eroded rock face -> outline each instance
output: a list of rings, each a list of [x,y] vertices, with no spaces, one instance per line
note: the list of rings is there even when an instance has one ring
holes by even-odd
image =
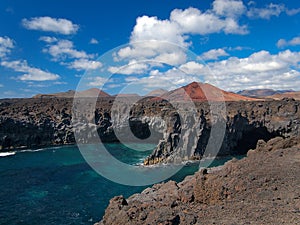
[[[52,145],[75,144],[74,130],[77,137],[76,142],[83,143],[97,141],[100,137],[103,142],[134,141],[143,141],[157,144],[157,148],[153,152],[145,161],[146,165],[162,162],[179,162],[183,160],[198,159],[203,156],[216,153],[207,151],[207,145],[212,134],[212,126],[224,126],[224,138],[220,145],[218,155],[239,154],[245,154],[250,148],[254,148],[259,138],[267,141],[276,136],[287,137],[297,135],[299,131],[300,113],[298,109],[300,102],[289,99],[280,101],[226,102],[226,111],[216,118],[211,116],[210,106],[204,102],[195,103],[195,112],[191,111],[189,105],[174,106],[164,100],[154,100],[150,96],[130,106],[125,102],[113,107],[115,98],[110,97],[98,99],[95,109],[90,110],[88,106],[92,104],[91,99],[83,98],[84,106],[79,115],[73,116],[77,109],[73,105],[73,98],[47,98],[0,100],[0,143],[1,149],[6,150],[21,148],[31,148]]]
[[[10,150],[24,148],[32,148],[43,147],[51,145],[75,144],[75,140],[72,121],[72,110],[73,98],[32,98],[30,99],[18,99],[0,100],[0,149],[5,150]],[[95,118],[97,118],[97,125],[104,136],[111,123],[110,119],[108,118],[109,107],[111,99],[104,98],[101,103],[104,107],[97,111],[92,115],[86,115],[80,123],[75,124],[84,128],[92,123],[95,124]],[[107,138],[108,141],[111,135],[109,134]],[[112,141],[116,141],[112,137]]]
[[[170,114],[169,118],[172,122],[173,126],[169,125],[169,128],[163,133],[164,139],[160,141],[157,147],[149,157],[143,162],[147,165],[162,162],[175,162],[179,160],[198,159],[204,156],[219,156],[239,154],[245,154],[250,148],[254,148],[259,139],[267,141],[276,136],[287,137],[298,135],[299,131],[300,115],[298,108],[300,103],[291,99],[285,99],[281,101],[249,102],[226,102],[226,113],[223,117],[222,114],[217,120],[212,121],[210,114],[209,105],[200,102],[196,106],[199,112],[194,116],[199,118],[192,118],[195,122],[190,122],[192,129],[187,129],[181,124],[180,117]],[[212,132],[212,126],[223,126],[224,134],[223,142],[215,148],[219,152],[207,151],[207,146],[210,138],[214,138]],[[180,139],[184,140],[182,144],[178,144]],[[180,114],[187,117],[189,114],[182,113]],[[183,117],[184,121],[190,120]],[[220,134],[216,131],[215,135]]]
[[[266,142],[262,140],[258,142],[256,149],[249,151],[248,156],[240,160],[233,159],[220,168],[204,169],[191,176],[186,177],[184,181],[177,183],[173,181],[156,185],[126,199],[121,196],[112,199],[101,222],[96,225],[121,224],[224,224],[298,224],[300,209],[300,179],[299,175],[300,169],[300,152],[299,137],[292,138],[276,138]]]

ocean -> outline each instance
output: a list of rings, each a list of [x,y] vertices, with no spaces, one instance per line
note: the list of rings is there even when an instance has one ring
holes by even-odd
[[[85,162],[77,146],[73,146],[51,147],[42,149],[32,150],[28,150],[12,153],[0,153],[0,224],[37,225],[44,225],[51,224],[55,225],[88,224],[93,224],[101,219],[108,204],[110,199],[117,195],[122,195],[128,197],[133,194],[142,191],[146,186],[141,187],[121,185],[108,180],[97,173]],[[135,151],[121,144],[115,143],[106,145],[110,152],[117,158],[129,164],[136,165],[141,164],[143,160],[150,152],[148,151]],[[176,174],[171,179],[178,181],[183,180],[185,176],[190,175],[199,169],[199,164],[195,163],[191,163],[185,166]],[[210,166],[218,166],[223,164],[230,159],[230,157],[215,160]]]

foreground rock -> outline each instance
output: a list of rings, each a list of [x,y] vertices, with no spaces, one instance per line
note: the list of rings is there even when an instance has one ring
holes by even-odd
[[[140,194],[136,194],[126,199],[121,196],[116,197],[111,200],[102,221],[96,225],[121,224],[162,224],[166,225],[177,224],[292,224],[299,224],[300,212],[300,152],[299,137],[284,139],[278,137],[267,142],[260,140],[255,150],[250,150],[246,158],[239,160],[232,160],[224,165],[222,169],[203,170],[192,176],[187,177],[183,182],[178,183],[171,181],[148,188]]]

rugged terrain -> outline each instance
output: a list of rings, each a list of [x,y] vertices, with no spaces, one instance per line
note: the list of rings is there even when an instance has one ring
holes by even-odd
[[[96,225],[121,224],[159,224],[163,225],[194,224],[285,224],[295,225],[300,223],[300,152],[299,137],[285,139],[278,137],[267,142],[260,140],[257,144],[256,149],[248,152],[247,157],[240,160],[231,160],[222,167],[210,169],[203,169],[192,176],[186,177],[184,181],[177,183],[173,181],[157,184],[150,188],[145,189],[142,193],[134,195],[126,199],[120,195],[111,200],[102,221]]]
[[[113,109],[113,113],[123,116],[112,119],[111,108],[114,102],[114,97],[105,97],[99,98],[94,110],[85,112],[75,118],[72,114],[72,108],[73,102],[72,98],[49,98],[13,99],[0,101],[0,144],[2,151],[14,150],[22,148],[34,148],[52,145],[75,144],[74,130],[85,135],[81,137],[83,143],[91,141],[91,137],[95,135],[95,130],[103,142],[118,142],[115,133],[124,134],[127,139],[128,133],[133,132],[133,138],[157,143],[157,147],[149,157],[145,160],[145,164],[151,164],[176,160],[200,159],[204,154],[211,154],[206,150],[213,126],[224,125],[224,139],[221,144],[218,155],[246,154],[247,150],[254,147],[259,139],[268,140],[277,136],[288,137],[297,135],[299,131],[300,115],[299,102],[292,99],[286,99],[278,101],[238,101],[225,103],[225,111],[215,119],[212,115],[210,105],[206,102],[195,102],[195,108],[196,112],[190,116],[190,106],[181,103],[177,106],[169,104],[167,101],[148,97],[130,106],[124,102]],[[89,98],[82,98],[83,102],[88,105]],[[185,121],[191,121],[187,125]],[[152,135],[156,138],[151,139]],[[189,133],[193,131],[197,133]]]
[[[299,135],[300,123],[300,102],[290,98],[285,98],[281,100],[261,100],[250,98],[227,92],[208,84],[192,82],[193,83],[166,93],[159,97],[152,96],[135,98],[126,96],[112,97],[96,88],[80,92],[74,102],[70,96],[76,94],[71,91],[49,95],[43,95],[27,99],[0,99],[0,150],[5,151],[26,148],[37,148],[52,145],[74,144],[76,139],[77,143],[90,143],[96,141],[100,138],[103,142],[138,141],[150,142],[157,145],[150,156],[145,159],[144,164],[148,165],[163,162],[178,162],[189,160],[200,159],[204,156],[220,156],[245,154],[250,148],[254,148],[259,139],[266,141],[275,137],[290,137]],[[99,94],[98,98],[92,98]]]

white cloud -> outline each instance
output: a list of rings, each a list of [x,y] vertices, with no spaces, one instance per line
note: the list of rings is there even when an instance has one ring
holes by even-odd
[[[173,51],[175,52],[167,53],[162,53],[157,56],[153,59],[154,62],[163,63],[171,65],[179,65],[185,62],[186,62],[186,58],[187,58],[186,54],[182,51]]]
[[[204,66],[203,65],[198,63],[194,61],[189,61],[191,62],[188,62],[184,64],[182,64],[179,68],[179,69],[188,74],[199,74],[197,75],[201,74],[202,70]]]
[[[190,75],[182,71],[175,68],[173,68],[161,73],[159,70],[153,70],[150,72],[150,76],[141,78],[139,79],[133,79],[129,77],[130,78],[125,80],[128,82],[131,82],[131,86],[135,86],[137,91],[142,89],[147,92],[152,90],[161,88],[163,89],[170,90],[183,86],[196,80],[199,80],[196,76]]]
[[[127,75],[138,74],[142,74],[146,72],[149,68],[149,65],[146,63],[142,62],[138,62],[134,60],[132,60],[126,65],[118,67],[116,66],[112,66],[108,68],[108,71],[113,74],[120,74]]]
[[[215,0],[213,3],[213,11],[218,15],[227,17],[237,17],[243,14],[246,10],[246,8],[242,1],[238,0]]]
[[[92,44],[98,44],[99,43],[97,39],[93,38],[92,38],[89,43]]]
[[[277,89],[292,89],[299,90],[300,84],[300,74],[299,70],[300,66],[300,52],[293,52],[289,50],[283,51],[276,54],[272,54],[268,51],[262,50],[263,51],[256,52],[244,58],[231,57],[225,60],[209,62],[208,64],[201,64],[195,61],[189,61],[179,66],[178,69],[174,68],[164,71],[157,69],[150,70],[149,75],[145,77],[138,77],[129,76],[125,78],[125,81],[138,90],[142,90],[147,91],[159,88],[170,90],[187,84],[193,81],[201,81],[210,83],[225,90],[236,91],[243,89],[268,88]]]
[[[23,19],[22,21],[22,25],[27,29],[32,30],[36,30],[59,33],[66,35],[74,34],[78,31],[79,27],[78,25],[72,23],[72,21],[66,19],[58,18],[53,18],[46,16],[44,17],[36,17],[28,19]]]
[[[220,49],[212,49],[202,54],[199,58],[203,60],[216,60],[220,57],[224,56],[228,56],[229,55],[224,49],[218,48]]]
[[[77,50],[75,47],[73,42],[69,40],[63,39],[64,40],[59,40],[55,38],[49,37],[41,37],[40,40],[44,40],[47,44],[45,48],[43,50],[44,53],[47,53],[51,55],[53,60],[55,61],[59,61],[60,64],[63,65],[67,66],[68,68],[78,70],[78,71],[83,70],[94,70],[99,68],[102,67],[102,63],[98,61],[93,60],[93,58],[97,55],[93,54],[89,54],[84,51]]]
[[[226,16],[226,17],[221,16],[211,11],[202,12],[198,9],[189,7],[189,8],[184,10],[176,9],[171,12],[170,20],[174,23],[177,23],[179,26],[179,30],[180,34],[196,34],[205,35],[215,33],[220,33],[220,32],[236,34],[244,34],[248,33],[246,25],[240,26],[235,18]]]
[[[200,74],[205,76],[206,81],[226,90],[237,91],[243,89],[265,88],[282,89],[299,89],[300,81],[300,73],[295,68],[299,68],[300,58],[300,52],[291,52],[290,50],[286,50],[275,55],[271,55],[268,51],[262,51],[254,53],[246,58],[240,58],[232,57],[228,59],[217,62],[208,63],[208,67],[204,67]]]
[[[298,9],[286,9],[286,14],[290,16],[296,15],[296,14],[300,13],[300,8],[296,8]]]
[[[53,43],[58,41],[58,39],[54,37],[46,36],[42,36],[38,39],[41,41],[43,41],[47,43]]]
[[[247,15],[248,17],[253,18],[269,19],[273,16],[274,16],[278,17],[279,15],[287,10],[284,4],[275,4],[271,3],[264,8],[258,8],[252,7],[248,10]]]
[[[89,82],[88,85],[91,86],[98,87],[102,87],[107,81],[107,79],[102,77],[96,77],[92,80],[94,81]]]
[[[46,71],[41,70],[41,69],[29,66],[26,60],[20,61],[22,60],[18,60],[14,61],[5,61],[1,62],[1,66],[14,70],[14,71],[23,73],[25,73],[17,78],[18,79],[24,81],[41,81],[56,80],[60,78],[60,76],[56,74],[51,73]]]
[[[131,42],[146,41],[152,40],[161,41],[165,41],[178,44],[178,45],[187,47],[187,44],[178,24],[173,22],[174,21],[166,20],[161,20],[156,17],[142,16],[143,17],[138,17],[136,21],[136,24],[131,34]]]
[[[300,45],[300,36],[298,37],[294,37],[293,39],[289,40],[288,41],[284,39],[280,39],[277,43],[277,47],[282,48],[288,46],[293,46]]]
[[[184,51],[181,47],[187,48],[192,44],[189,39],[191,35],[205,35],[222,32],[228,34],[244,34],[248,33],[247,26],[239,24],[238,17],[245,12],[245,7],[241,1],[235,0],[226,0],[225,3],[219,0],[216,0],[213,4],[213,8],[205,11],[190,7],[186,9],[174,9],[170,14],[170,18],[163,20],[157,17],[143,16],[136,18],[136,23],[131,34],[130,41],[131,46],[122,48],[117,52],[115,54],[115,61],[119,61],[124,59],[133,60],[131,59],[140,60],[161,60],[172,65],[180,64],[185,62],[187,58]]]
[[[83,51],[79,51],[74,48],[74,45],[72,41],[66,40],[59,40],[58,42],[54,44],[50,44],[50,45],[43,49],[43,52],[48,53],[52,56],[55,61],[59,60],[63,60],[67,58],[89,58],[93,57],[92,55],[88,55],[87,53]]]
[[[102,63],[98,61],[91,60],[85,59],[79,59],[74,61],[69,64],[69,68],[75,69],[78,70],[94,70],[98,69],[102,67]]]
[[[4,87],[4,85],[2,84],[0,84],[0,88]]]
[[[12,51],[10,50],[14,48],[14,41],[8,37],[1,37],[0,35],[0,58],[4,58]]]

